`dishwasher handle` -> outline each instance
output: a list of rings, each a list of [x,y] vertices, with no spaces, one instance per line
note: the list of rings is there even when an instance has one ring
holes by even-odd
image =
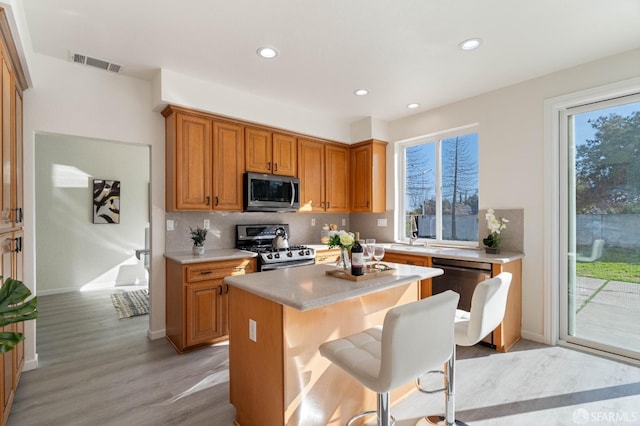
[[[433,267],[451,267],[458,268],[479,270],[491,272],[492,270],[492,263],[461,260],[454,259],[436,258],[432,258],[432,263]]]

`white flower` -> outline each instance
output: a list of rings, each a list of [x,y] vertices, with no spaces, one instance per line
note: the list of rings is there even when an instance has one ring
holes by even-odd
[[[490,233],[494,234],[498,234],[507,227],[508,220],[504,218],[500,217],[500,219],[496,218],[495,213],[493,209],[488,209],[485,216],[487,223],[488,228]]]
[[[346,231],[341,231],[339,232],[340,242],[343,247],[349,247],[353,245],[355,241],[354,238],[353,234],[345,232]]]

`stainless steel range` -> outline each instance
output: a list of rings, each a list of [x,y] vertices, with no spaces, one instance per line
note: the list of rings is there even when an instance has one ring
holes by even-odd
[[[259,271],[263,271],[309,265],[315,264],[315,249],[304,246],[288,246],[289,224],[270,224],[266,225],[260,224],[258,225],[236,225],[236,248],[250,251],[258,253],[258,267]],[[284,234],[284,246],[283,243],[282,234]]]

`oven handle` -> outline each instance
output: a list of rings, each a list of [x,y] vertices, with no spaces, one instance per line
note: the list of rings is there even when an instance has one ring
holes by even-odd
[[[277,264],[269,264],[261,266],[260,271],[265,271],[283,269],[294,267],[302,266],[311,265],[315,264],[315,259],[309,259],[296,263],[285,263],[285,262]]]

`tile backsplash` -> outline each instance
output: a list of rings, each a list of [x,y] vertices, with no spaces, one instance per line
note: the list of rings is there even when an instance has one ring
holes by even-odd
[[[289,244],[320,244],[320,232],[323,224],[336,223],[339,229],[351,231],[359,231],[362,238],[374,238],[381,242],[392,242],[394,238],[394,212],[390,210],[381,214],[361,213],[283,213],[235,212],[166,212],[166,219],[174,221],[174,231],[166,231],[165,252],[191,251],[192,245],[189,232],[190,227],[203,226],[203,220],[210,220],[210,228],[205,244],[205,250],[235,248],[235,224],[289,224],[290,228]],[[507,218],[510,222],[503,233],[502,250],[507,251],[522,252],[524,247],[524,209],[495,209],[496,215]],[[486,210],[481,210],[479,216],[479,242],[488,235],[485,217]],[[378,219],[387,219],[387,226],[378,226]],[[315,227],[311,224],[315,218]],[[342,225],[343,218],[347,224]]]
[[[339,229],[350,230],[350,214],[318,213],[278,213],[234,212],[216,213],[204,212],[166,212],[166,220],[174,220],[174,231],[166,231],[166,239],[165,248],[166,252],[173,252],[190,251],[192,247],[189,231],[190,227],[202,226],[205,219],[210,220],[210,229],[205,242],[205,250],[235,248],[235,224],[278,224],[285,223],[290,225],[289,244],[320,244],[320,232],[324,223],[336,223]],[[312,226],[312,219],[315,219],[315,226]],[[343,218],[347,224],[342,225]]]

